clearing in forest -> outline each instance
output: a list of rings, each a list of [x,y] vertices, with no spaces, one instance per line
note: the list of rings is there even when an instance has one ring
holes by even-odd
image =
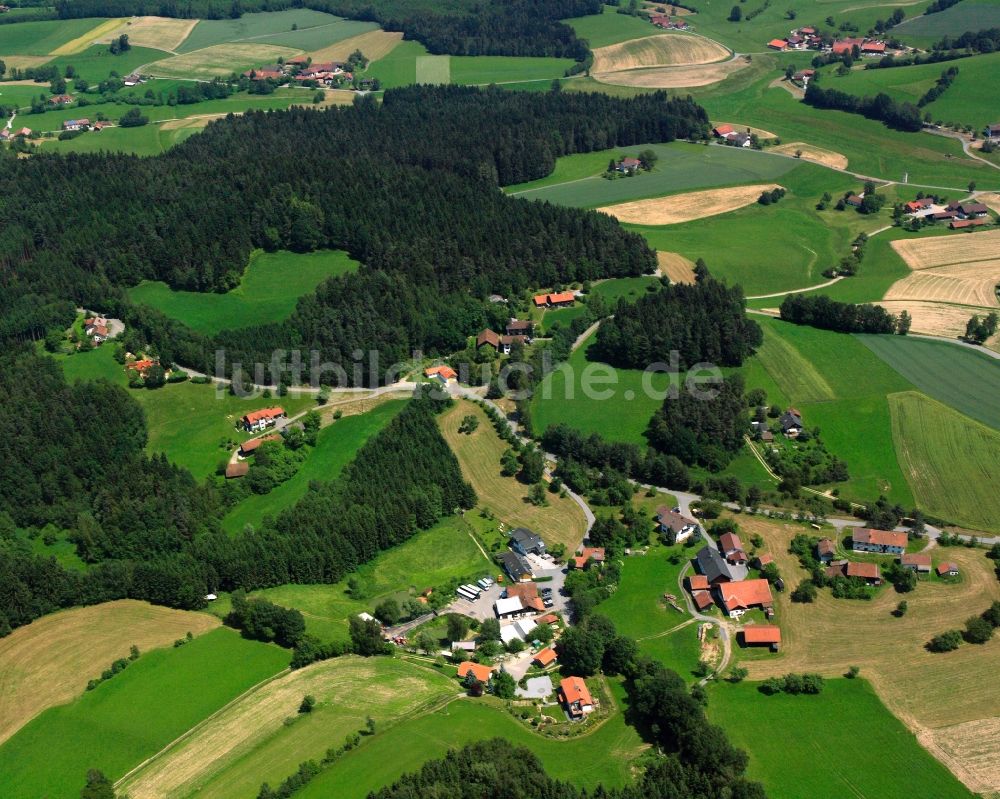
[[[659,273],[669,278],[672,283],[694,283],[694,263],[678,253],[663,251],[657,251],[658,269]]]
[[[945,235],[925,238],[896,240],[891,242],[891,246],[903,259],[910,269],[918,270],[938,267],[957,263],[982,262],[994,259],[1000,251],[1000,229],[963,236]]]
[[[74,55],[85,50],[94,42],[102,38],[109,32],[121,26],[127,20],[120,18],[105,20],[84,34],[63,44],[50,52],[52,56]]]
[[[602,207],[597,209],[614,217],[623,223],[651,226],[657,226],[681,223],[725,213],[753,204],[763,192],[779,188],[778,184],[756,184],[751,185],[708,190],[648,199]]]
[[[302,760],[321,759],[328,747],[338,745],[345,736],[364,728],[366,717],[374,717],[381,726],[440,701],[457,692],[457,685],[440,673],[397,659],[343,656],[288,673],[242,696],[122,780],[118,786],[133,799],[158,799],[201,792],[218,797],[254,795],[264,780],[275,784],[293,772]],[[304,695],[312,695],[317,702],[312,712],[297,717],[297,710]],[[291,717],[295,724],[284,723]]]
[[[380,30],[374,30],[333,44],[310,53],[313,62],[345,62],[353,52],[359,50],[372,62],[385,57],[402,41],[403,34],[399,32],[391,32]]]
[[[598,48],[593,51],[594,58],[592,73],[605,73],[651,67],[705,64],[725,60],[731,52],[714,41],[700,37],[677,34],[665,34],[646,37]]]
[[[842,154],[821,148],[802,142],[793,142],[772,148],[773,152],[792,154],[801,153],[800,158],[836,169],[846,169],[848,165],[848,159]]]
[[[178,19],[154,16],[140,16],[126,20],[117,27],[108,31],[96,41],[107,42],[123,34],[128,34],[130,45],[174,52],[182,45],[200,20],[194,19]]]
[[[526,500],[530,488],[515,478],[501,475],[501,458],[508,445],[500,439],[482,408],[470,401],[459,401],[439,417],[441,431],[460,463],[463,475],[472,485],[478,495],[480,506],[490,509],[496,517],[510,527],[524,526],[537,533],[551,546],[557,543],[563,543],[569,552],[575,552],[586,532],[586,521],[582,511],[572,499],[548,493],[548,506],[539,507]],[[480,423],[470,435],[458,431],[465,416],[474,416]]]
[[[264,44],[232,43],[217,45],[163,59],[149,64],[144,71],[156,77],[187,79],[211,79],[217,77],[227,77],[234,72],[238,73],[254,67],[276,62],[279,57],[287,59],[300,55],[302,51],[286,47]]]
[[[918,392],[902,392],[889,395],[894,444],[903,469],[920,509],[929,514],[975,530],[1000,530],[1000,497],[994,487],[1000,483],[1000,433]]]
[[[959,564],[961,580],[953,584],[923,578],[913,592],[905,595],[909,612],[897,619],[891,613],[902,597],[887,586],[871,601],[835,599],[824,588],[812,604],[791,603],[788,591],[774,595],[782,630],[782,652],[773,657],[743,661],[753,680],[795,672],[817,672],[829,677],[841,676],[852,664],[860,667],[861,676],[869,680],[886,706],[973,791],[1000,791],[1000,772],[994,767],[1000,752],[998,739],[970,741],[970,735],[983,724],[993,727],[1000,716],[1000,692],[995,690],[995,674],[1000,665],[1000,636],[983,645],[963,644],[958,650],[943,654],[929,653],[923,646],[932,635],[959,627],[968,616],[981,612],[1000,597],[1000,585],[993,574],[993,564],[981,549],[951,547],[930,549],[934,562],[947,561]],[[747,535],[760,534],[788,585],[795,585],[808,575],[787,548],[793,535],[809,530],[793,523],[780,523],[744,517],[740,523]],[[964,731],[954,725],[969,725]]]
[[[47,708],[70,701],[84,692],[88,680],[97,676],[115,660],[128,655],[133,643],[142,651],[167,645],[191,632],[196,635],[219,626],[218,620],[207,614],[175,610],[131,600],[120,600],[112,602],[50,614],[16,630],[0,642],[0,742],[5,741],[30,720]]]

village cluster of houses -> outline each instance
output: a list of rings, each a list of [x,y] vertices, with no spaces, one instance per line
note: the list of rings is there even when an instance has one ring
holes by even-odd
[[[951,229],[961,229],[990,224],[991,220],[988,207],[982,203],[974,201],[954,201],[944,206],[935,204],[933,198],[925,197],[908,202],[904,206],[906,213],[914,217],[926,218],[938,222],[948,222]]]
[[[32,137],[33,133],[32,129],[26,127],[22,127],[14,131],[7,128],[0,129],[0,142],[9,142],[15,139],[22,138],[20,139]]]
[[[932,570],[931,556],[923,553],[906,553],[908,538],[907,533],[857,527],[852,534],[852,548],[853,552],[894,555],[902,567],[912,570],[919,574],[930,574]],[[860,579],[870,586],[880,586],[882,582],[880,566],[876,563],[851,561],[846,559],[836,559],[836,544],[831,538],[823,538],[818,541],[816,548],[817,559],[826,566],[826,577],[832,578],[841,576]],[[936,569],[938,575],[944,577],[956,577],[959,573],[958,565],[950,562],[941,562]]]
[[[669,15],[658,13],[654,13],[649,16],[649,20],[651,24],[661,29],[670,30],[686,31],[691,29],[690,25],[682,19],[672,19]]]
[[[505,334],[501,335],[489,328],[485,329],[478,334],[476,340],[476,347],[489,346],[501,354],[509,355],[512,347],[515,343],[526,344],[530,343],[534,330],[534,322],[530,320],[519,320],[512,318],[507,321]]]
[[[282,64],[267,65],[243,72],[243,76],[255,81],[273,80],[279,83],[292,82],[299,84],[314,84],[327,87],[341,87],[354,82],[354,74],[349,64],[337,62],[310,62],[309,58],[303,55],[289,59]],[[363,89],[365,81],[361,81]]]
[[[79,119],[72,119],[64,120],[61,126],[63,131],[99,131],[106,127],[110,127],[111,123],[103,120],[99,120],[92,122],[87,118],[81,118]]]
[[[792,30],[786,37],[772,39],[767,45],[770,49],[782,52],[796,50],[814,50],[826,52],[831,52],[835,55],[853,54],[855,46],[861,55],[868,57],[880,57],[887,54],[887,46],[884,41],[865,37],[850,37],[836,40],[829,44],[825,44],[824,40],[815,27],[811,26],[805,26]]]
[[[749,127],[744,131],[737,130],[732,124],[720,124],[713,128],[712,131],[714,137],[732,146],[747,148],[751,147],[751,132]]]

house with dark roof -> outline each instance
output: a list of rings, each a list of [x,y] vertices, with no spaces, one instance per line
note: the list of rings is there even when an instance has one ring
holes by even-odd
[[[525,559],[516,552],[506,551],[500,555],[501,564],[511,580],[515,582],[530,581],[533,576],[532,570]]]
[[[988,216],[989,209],[985,204],[976,202],[963,202],[957,204],[953,210],[956,210],[960,219],[965,219],[984,218]]]
[[[545,554],[546,550],[544,541],[536,534],[526,528],[521,527],[514,530],[510,533],[510,546],[513,550],[521,555],[535,554],[540,555]]]
[[[657,509],[656,516],[660,532],[665,533],[669,530],[673,532],[677,541],[683,541],[698,532],[698,525],[696,521],[684,516],[680,512],[661,506]]]
[[[530,320],[519,320],[511,317],[506,326],[506,334],[512,336],[524,336],[529,338],[533,335],[534,327],[534,321]]]
[[[1000,123],[995,123],[987,126],[984,130],[984,136],[987,138],[1000,138]]]
[[[817,557],[820,562],[827,564],[831,563],[835,556],[836,552],[836,545],[830,538],[824,537],[819,540],[817,544]]]
[[[855,562],[844,560],[834,562],[825,569],[827,578],[832,579],[838,577],[844,577],[861,579],[870,586],[879,586],[882,581],[878,564],[872,563]]]
[[[796,408],[790,408],[779,417],[779,423],[785,436],[789,438],[797,438],[803,429],[803,422],[801,414]]]
[[[852,534],[852,549],[856,552],[872,552],[882,554],[894,554],[901,555],[905,551],[908,540],[907,532],[896,532],[865,528],[855,528]]]
[[[495,350],[499,351],[501,344],[501,338],[497,333],[490,329],[485,329],[477,335],[476,342],[477,349],[485,345],[491,346]]]
[[[863,196],[855,194],[849,194],[844,200],[845,204],[852,207],[859,208],[863,205]]]
[[[697,554],[695,558],[695,564],[699,573],[705,576],[710,585],[744,580],[748,573],[747,565],[739,563],[729,563],[714,546],[704,546]]]

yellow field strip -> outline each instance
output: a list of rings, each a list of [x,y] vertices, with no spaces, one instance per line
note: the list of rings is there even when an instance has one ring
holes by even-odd
[[[51,52],[52,56],[74,55],[85,50],[93,43],[110,32],[118,28],[128,20],[125,18],[117,18],[104,21],[84,35],[65,43]]]

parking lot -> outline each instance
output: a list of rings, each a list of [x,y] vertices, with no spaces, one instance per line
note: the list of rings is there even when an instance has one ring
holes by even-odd
[[[552,588],[552,608],[547,608],[545,612],[557,612],[567,616],[568,598],[562,594],[566,576],[562,568],[556,565],[552,561],[529,555],[528,560],[534,571],[535,579],[543,581],[537,583],[540,591],[544,588]],[[443,611],[459,613],[481,621],[491,618],[495,618],[494,603],[502,597],[505,588],[504,584],[494,584],[491,588],[482,592],[476,601],[471,601],[457,596],[454,602]]]

